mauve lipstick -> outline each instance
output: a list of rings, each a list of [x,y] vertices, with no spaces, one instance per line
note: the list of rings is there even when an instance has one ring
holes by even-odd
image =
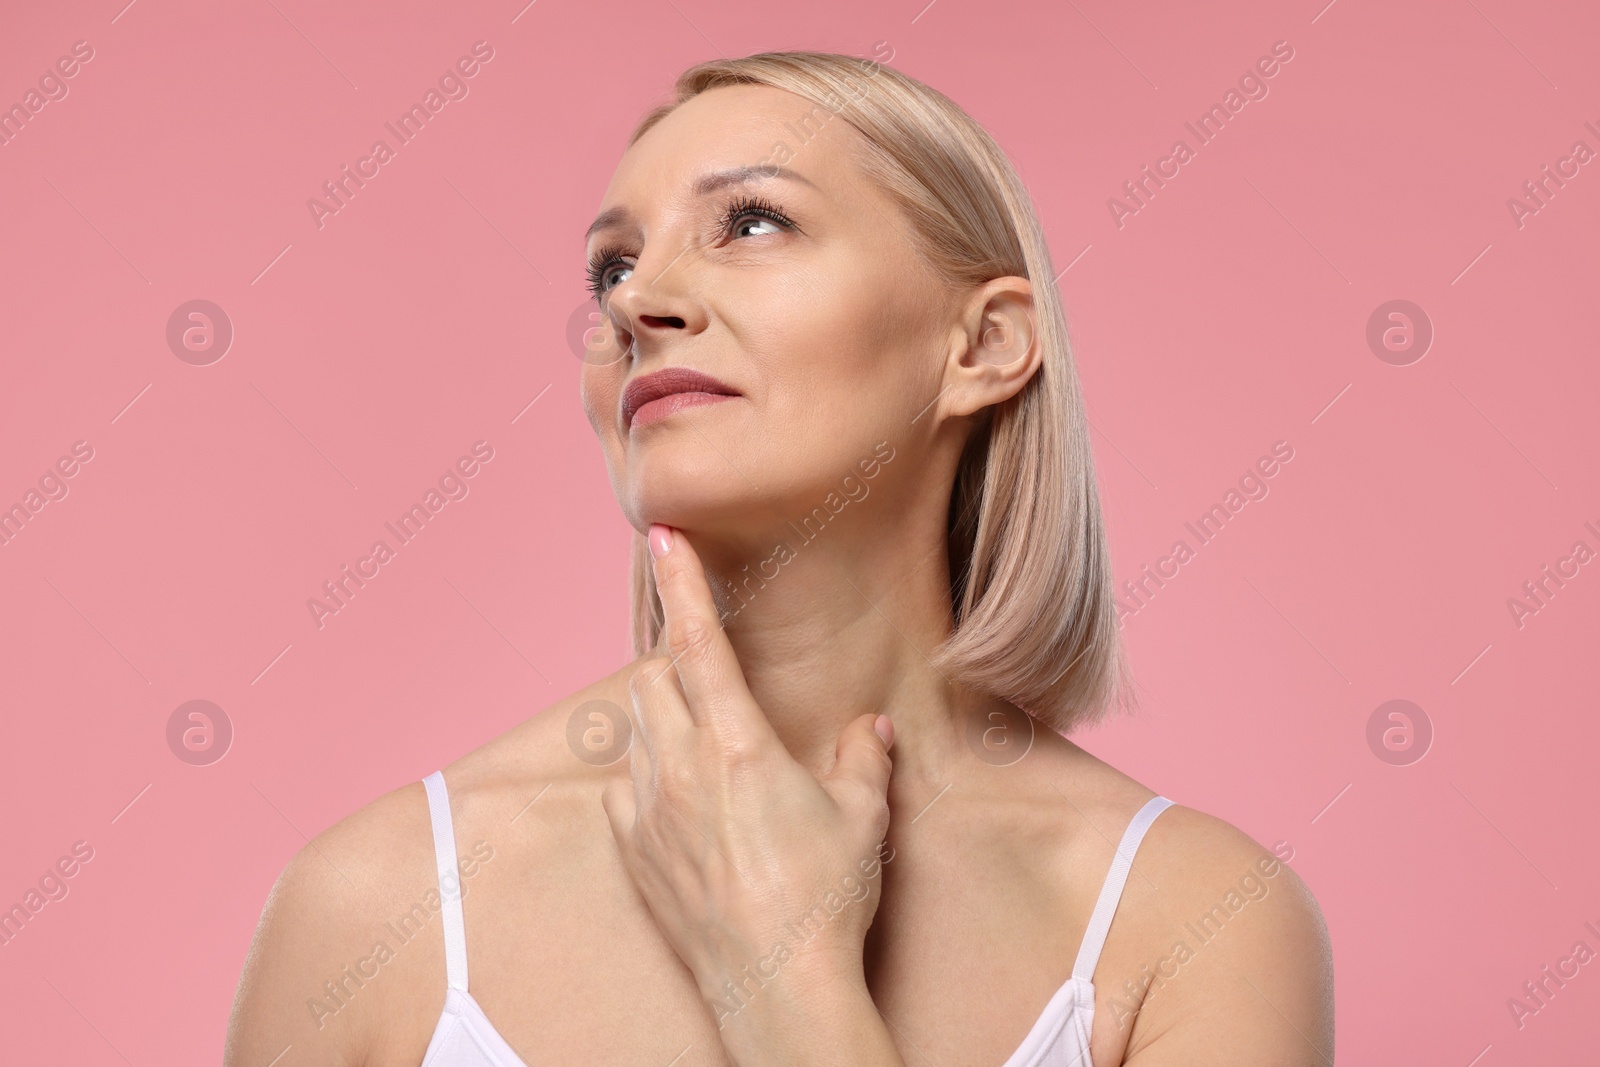
[[[628,429],[647,425],[685,408],[724,401],[740,394],[732,388],[710,376],[686,367],[670,367],[636,379],[627,385],[622,393],[620,414],[623,426]]]

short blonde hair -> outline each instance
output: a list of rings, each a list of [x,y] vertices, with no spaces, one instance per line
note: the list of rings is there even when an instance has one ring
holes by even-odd
[[[954,630],[927,658],[947,678],[1017,705],[1059,733],[1099,721],[1112,707],[1133,708],[1132,680],[1116,617],[1112,568],[1096,485],[1086,415],[1050,254],[1027,191],[1005,153],[985,130],[949,98],[909,76],[869,60],[832,53],[783,51],[699,63],[678,76],[672,99],[646,114],[628,141],[629,146],[679,105],[712,88],[753,83],[789,91],[850,122],[867,140],[866,171],[904,212],[911,237],[929,263],[955,286],[977,286],[1001,276],[1030,278],[1043,364],[1021,390],[978,421],[958,466],[952,489],[948,536]],[[634,655],[655,648],[664,619],[645,539],[635,532],[630,566]]]

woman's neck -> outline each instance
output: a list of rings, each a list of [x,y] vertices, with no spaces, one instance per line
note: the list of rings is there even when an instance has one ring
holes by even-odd
[[[959,752],[967,717],[1001,702],[968,691],[934,669],[927,658],[953,626],[942,514],[931,516],[921,538],[908,529],[886,530],[880,512],[848,523],[843,514],[805,541],[791,525],[778,535],[788,550],[730,553],[705,546],[689,531],[722,610],[724,630],[739,660],[750,691],[792,756],[818,774],[832,768],[838,736],[849,722],[868,711],[886,714],[893,720],[895,773],[890,795],[922,796],[924,783],[949,780],[946,771]],[[920,553],[907,551],[908,544],[924,546]],[[903,513],[899,526],[915,519]]]

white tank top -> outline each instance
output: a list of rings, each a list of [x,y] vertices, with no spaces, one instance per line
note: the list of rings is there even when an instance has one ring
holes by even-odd
[[[498,1032],[468,991],[466,942],[452,820],[442,770],[423,779],[428,798],[440,885],[448,989],[444,1006],[420,1067],[531,1067]],[[1089,1047],[1095,1004],[1092,977],[1138,847],[1151,822],[1173,802],[1157,795],[1134,815],[1117,849],[1093,911],[1070,978],[1057,990],[1022,1042],[1001,1067],[1093,1067]]]

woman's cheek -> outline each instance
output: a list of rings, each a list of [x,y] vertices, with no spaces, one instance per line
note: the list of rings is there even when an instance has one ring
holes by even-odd
[[[616,410],[618,384],[600,378],[598,369],[586,367],[582,373],[580,384],[580,394],[585,413],[596,434],[604,438],[613,425],[609,413]]]

